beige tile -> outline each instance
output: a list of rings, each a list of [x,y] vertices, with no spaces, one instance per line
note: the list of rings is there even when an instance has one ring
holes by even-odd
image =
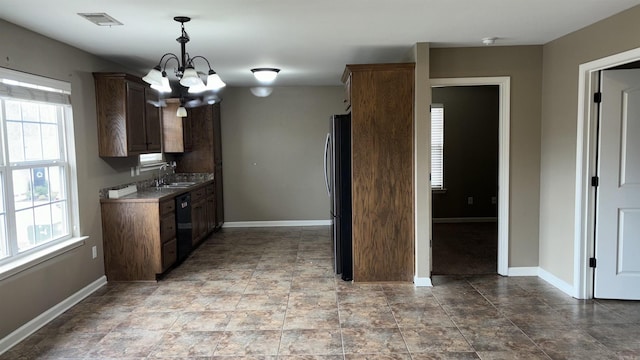
[[[344,351],[346,355],[351,354],[352,356],[365,354],[378,355],[401,354],[409,354],[403,338],[403,336],[398,328],[343,328],[342,331]]]
[[[426,306],[422,304],[402,303],[390,305],[392,312],[399,327],[404,328],[414,328],[430,326],[438,326],[451,327],[455,325],[448,314],[439,306]]]
[[[405,341],[409,350],[412,354],[416,353],[435,352],[472,352],[474,350],[456,327],[441,327],[433,326],[414,329],[409,329],[405,328],[401,329]]]
[[[277,355],[281,335],[281,331],[271,330],[254,330],[252,331],[231,331],[225,332],[218,345],[213,356],[254,356]]]
[[[260,293],[256,294],[243,294],[236,308],[238,310],[264,310],[283,311],[287,308],[289,301],[289,294],[285,293]]]
[[[279,355],[339,355],[343,354],[341,333],[339,329],[307,330],[287,330],[283,331],[279,349]]]
[[[286,313],[284,324],[283,328],[288,330],[293,329],[340,329],[340,320],[338,311],[335,305],[332,307],[301,307],[289,308]]]
[[[94,349],[89,353],[90,357],[123,358],[147,357],[156,347],[161,341],[165,331],[154,331],[138,330],[129,332],[113,331],[104,336],[96,345]]]
[[[231,319],[233,313],[220,311],[205,311],[201,312],[185,312],[181,314],[170,329],[171,332],[192,331],[224,331]]]
[[[226,328],[227,331],[250,330],[281,330],[284,322],[285,310],[280,310],[276,311],[270,310],[265,311],[263,310],[247,310],[245,311],[236,311],[231,314],[231,318]]]
[[[221,338],[223,338],[224,332],[193,331],[183,331],[179,332],[166,332],[150,355],[150,358],[174,358],[179,357],[186,358],[212,356]]]
[[[395,318],[390,308],[386,305],[377,307],[371,306],[362,306],[350,305],[347,307],[340,307],[339,311],[340,319],[340,323],[343,328],[359,328],[363,327],[368,328],[387,328],[396,327],[397,325]]]

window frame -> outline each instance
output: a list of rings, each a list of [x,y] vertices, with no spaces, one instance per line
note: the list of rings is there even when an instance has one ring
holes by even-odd
[[[73,127],[73,115],[71,103],[71,83],[16,71],[0,67],[0,137],[0,173],[3,207],[0,212],[5,217],[4,222],[9,255],[0,259],[0,279],[5,278],[56,255],[81,245],[86,238],[79,235],[79,216],[77,192],[77,171],[75,165],[75,149]],[[64,192],[64,197],[58,201],[49,197],[48,206],[64,203],[64,209],[61,214],[66,232],[61,236],[44,242],[22,251],[18,249],[16,211],[14,196],[13,171],[27,168],[31,173],[36,167],[50,169],[60,167],[63,176],[60,180],[59,190]],[[56,105],[56,119],[60,159],[27,160],[10,162],[5,101],[32,102]],[[31,209],[34,223],[38,223],[34,212],[41,206],[32,202],[26,209]],[[17,87],[30,90],[17,91],[18,96],[11,96],[11,90]],[[32,93],[33,99],[24,98],[24,93]],[[49,225],[53,226],[53,221],[51,217]],[[49,196],[52,190],[49,185]]]

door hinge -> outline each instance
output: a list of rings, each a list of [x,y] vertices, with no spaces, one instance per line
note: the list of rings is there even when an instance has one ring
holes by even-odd
[[[599,177],[597,176],[593,176],[591,179],[591,186],[597,187],[598,185],[599,187]]]
[[[595,93],[594,94],[593,101],[598,104],[602,102],[602,94],[601,92],[597,92]]]
[[[596,268],[596,259],[597,258],[593,257],[589,259],[589,267],[592,268]]]

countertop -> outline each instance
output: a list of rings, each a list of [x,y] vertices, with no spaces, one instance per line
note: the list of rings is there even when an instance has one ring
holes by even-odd
[[[190,192],[208,184],[212,184],[215,180],[204,180],[202,181],[196,181],[195,184],[188,187],[182,187],[178,188],[172,187],[165,187],[157,188],[153,187],[140,189],[136,192],[119,198],[104,198],[100,199],[100,203],[123,202],[159,202],[165,200],[171,199],[182,193]]]

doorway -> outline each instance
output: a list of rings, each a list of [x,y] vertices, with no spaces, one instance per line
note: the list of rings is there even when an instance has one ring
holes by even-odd
[[[433,230],[432,235],[433,275],[476,275],[497,273],[497,248],[498,244],[497,223],[498,161],[498,138],[500,100],[498,85],[475,85],[473,86],[445,86],[432,88],[432,122],[437,121],[436,127],[432,127],[432,143],[437,149],[432,148],[432,206]]]
[[[612,277],[605,281],[612,283],[623,277],[625,282],[610,289],[600,288],[597,296],[624,299],[638,298],[619,291],[616,296],[616,287],[620,289],[631,289],[640,288],[640,269],[633,263],[631,268],[625,268],[624,259],[628,250],[637,253],[639,247],[636,222],[631,222],[624,218],[635,215],[638,211],[636,205],[614,204],[607,211],[606,207],[612,195],[608,195],[604,205],[598,198],[598,192],[607,191],[599,186],[599,182],[593,183],[595,177],[605,173],[602,164],[626,167],[625,164],[636,164],[622,159],[608,160],[600,157],[600,149],[613,146],[619,148],[613,152],[629,157],[638,157],[637,138],[627,133],[638,126],[638,118],[627,119],[609,115],[608,110],[604,109],[604,96],[611,98],[606,89],[602,90],[603,104],[594,101],[594,93],[598,92],[602,72],[606,73],[608,69],[637,68],[637,63],[640,59],[640,48],[638,48],[580,65],[579,70],[578,141],[576,171],[576,233],[574,241],[574,277],[575,297],[583,299],[593,298],[597,282],[603,283],[602,271],[608,271]],[[612,189],[631,190],[631,194],[625,194],[618,198],[631,198],[640,194],[640,189],[636,185],[637,181],[626,181],[624,176],[633,175],[634,169],[630,169],[606,170],[607,174],[613,172],[616,177]],[[614,121],[626,128],[622,131],[614,129],[613,143],[604,135],[600,138],[599,129],[600,121]],[[638,87],[632,84],[617,90],[632,99]],[[611,243],[607,243],[602,231],[612,227],[615,233]],[[625,237],[632,240],[624,249],[619,246]],[[627,138],[627,144],[623,146],[615,142]],[[624,106],[625,102],[619,101],[615,107]],[[622,77],[627,80],[629,73]],[[628,170],[633,172],[624,174]],[[609,215],[613,211],[613,218]]]
[[[498,121],[498,176],[497,205],[497,273],[501,275],[507,276],[509,271],[508,265],[509,225],[509,152],[510,130],[510,77],[479,77],[477,78],[454,78],[432,79],[430,81],[432,88],[448,87],[485,86],[497,85],[499,102],[498,109],[499,116]],[[434,263],[437,261],[435,253],[432,257]],[[468,195],[464,200],[468,202]],[[492,202],[491,196],[488,201]]]

